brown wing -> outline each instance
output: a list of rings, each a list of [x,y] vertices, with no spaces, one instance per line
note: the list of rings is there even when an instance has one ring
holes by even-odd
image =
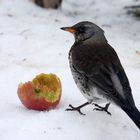
[[[106,96],[111,97],[115,102],[120,104],[120,103],[125,105],[128,106],[128,104],[134,105],[134,101],[131,93],[131,89],[129,83],[129,82],[123,68],[117,55],[113,48],[108,44],[107,43],[105,44],[91,45],[77,44],[73,46],[71,50],[72,56],[73,66],[74,64],[75,69],[85,76],[95,85],[106,93]],[[117,84],[119,84],[120,82],[120,84],[117,89]],[[121,91],[121,87],[120,86],[123,86],[122,87],[122,91]],[[116,77],[115,78],[115,79],[112,78]],[[120,88],[120,90],[118,89],[119,88]],[[126,103],[127,101],[127,105]]]

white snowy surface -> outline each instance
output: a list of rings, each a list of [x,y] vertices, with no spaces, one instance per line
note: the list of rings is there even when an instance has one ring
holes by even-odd
[[[38,7],[29,0],[0,0],[0,88],[0,140],[62,140],[140,140],[140,131],[125,113],[119,108],[111,104],[109,110],[112,114],[112,117],[103,112],[92,111],[94,106],[89,106],[82,109],[86,116],[82,116],[75,112],[66,112],[65,110],[68,106],[69,103],[77,106],[86,101],[77,88],[72,78],[68,63],[68,52],[75,39],[71,34],[64,32],[59,29],[60,27],[72,25],[80,21],[87,20],[94,22],[104,29],[108,42],[114,47],[118,54],[124,67],[130,81],[135,101],[138,108],[140,109],[140,55],[136,54],[136,51],[140,51],[140,22],[127,15],[123,7],[126,6],[140,3],[138,0],[135,4],[133,0],[84,0],[64,0],[61,10],[46,10]],[[61,101],[57,108],[48,112],[40,112],[26,109],[19,100],[17,94],[17,87],[20,82],[30,81],[34,76],[40,73],[56,73],[61,79],[63,91]]]

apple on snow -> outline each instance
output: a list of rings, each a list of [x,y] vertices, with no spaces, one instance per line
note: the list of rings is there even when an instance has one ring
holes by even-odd
[[[42,111],[45,110],[49,110],[54,108],[58,105],[60,101],[62,88],[61,85],[60,79],[54,74],[43,74],[43,73],[38,75],[31,81],[27,82],[23,84],[24,83],[19,84],[17,94],[18,92],[18,96],[21,101],[23,105],[29,109],[38,110]]]

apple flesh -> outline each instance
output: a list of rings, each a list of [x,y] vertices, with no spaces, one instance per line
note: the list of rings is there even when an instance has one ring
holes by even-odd
[[[38,110],[40,111],[53,109],[54,108],[58,105],[60,101],[62,88],[61,85],[60,79],[54,74],[43,74],[43,73],[37,76],[31,81],[27,82],[23,84],[24,83],[19,84],[17,94],[18,92],[18,96],[23,105],[29,109]]]

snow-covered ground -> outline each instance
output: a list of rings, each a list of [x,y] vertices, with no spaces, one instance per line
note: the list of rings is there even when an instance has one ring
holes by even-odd
[[[87,20],[94,22],[104,29],[107,38],[110,44],[114,47],[118,54],[124,67],[130,81],[135,101],[138,108],[140,109],[140,55],[136,54],[136,51],[140,51],[140,22],[127,15],[123,7],[133,4],[135,0],[75,0],[64,0],[61,10],[46,10],[38,7],[28,0],[0,0],[0,85],[1,89],[0,94],[0,140],[25,140],[29,139],[38,140],[88,140],[140,140],[140,131],[125,113],[120,109],[114,105],[111,105],[109,109],[112,114],[112,117],[103,112],[92,111],[94,106],[89,106],[82,109],[86,116],[82,116],[75,112],[66,112],[65,110],[70,103],[76,106],[86,101],[79,91],[74,83],[69,69],[68,60],[68,52],[74,40],[72,35],[62,31],[59,29],[60,27],[72,25],[80,21]],[[43,112],[28,110],[22,105],[17,96],[17,87],[20,82],[24,82],[30,80],[40,73],[51,73],[55,73],[60,77],[63,89],[61,102],[55,110]],[[138,0],[135,4],[140,3]]]

